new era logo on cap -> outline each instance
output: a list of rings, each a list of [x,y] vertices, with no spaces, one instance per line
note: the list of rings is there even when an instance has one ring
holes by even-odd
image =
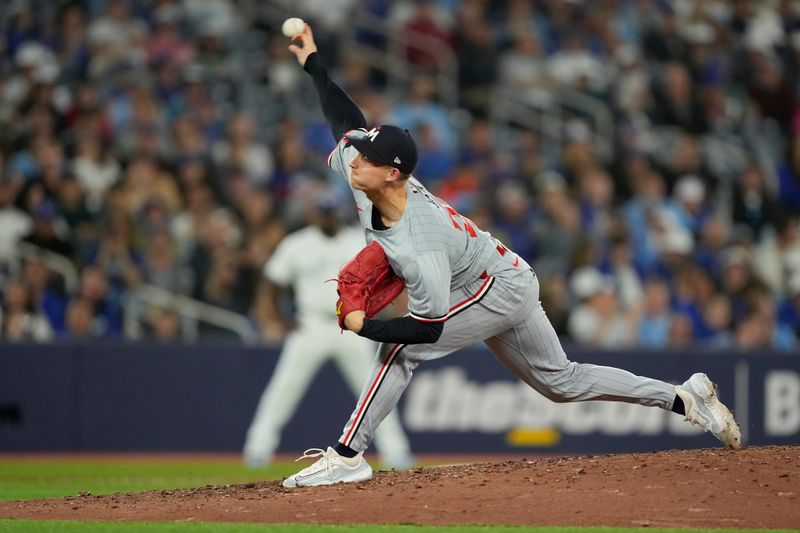
[[[353,130],[347,133],[345,137],[358,151],[373,160],[396,168],[405,174],[411,174],[417,162],[417,153],[416,146],[408,130],[388,125],[382,125],[369,130],[363,129]]]

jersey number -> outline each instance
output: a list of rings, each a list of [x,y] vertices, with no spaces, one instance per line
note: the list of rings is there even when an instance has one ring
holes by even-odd
[[[460,214],[445,201],[438,197],[433,196],[424,189],[419,189],[419,192],[421,192],[431,204],[437,205],[445,210],[449,216],[454,228],[459,231],[466,231],[471,238],[477,238],[477,233],[474,228],[474,223]]]
[[[466,231],[471,238],[476,238],[477,234],[473,226],[473,223],[467,218],[461,215],[453,208],[441,200],[439,200],[449,216],[455,228],[460,231]],[[458,224],[460,220],[462,225]]]

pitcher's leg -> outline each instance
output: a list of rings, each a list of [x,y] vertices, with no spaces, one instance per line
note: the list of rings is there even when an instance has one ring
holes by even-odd
[[[375,430],[381,422],[395,407],[411,379],[412,373],[418,362],[405,357],[401,357],[401,353],[406,346],[399,344],[389,344],[381,343],[379,347],[369,377],[365,383],[355,409],[345,427],[339,442],[355,451],[364,451],[372,441]]]
[[[369,368],[374,357],[376,357],[377,344],[355,335],[342,335],[337,341],[337,350],[333,353],[337,363],[351,389],[358,395],[360,390],[368,376]],[[381,422],[374,434],[374,442],[380,454],[381,462],[390,467],[399,468],[408,467],[413,462],[408,439],[400,422],[398,411],[394,408]]]
[[[671,410],[676,393],[674,385],[658,380],[635,375],[627,371],[611,367],[577,363],[569,361],[553,328],[540,305],[537,291],[529,312],[529,318],[518,325],[485,341],[492,352],[503,364],[541,394],[555,402],[564,402],[594,400],[611,400],[659,407]]]
[[[732,413],[719,399],[716,385],[704,373],[696,373],[680,386],[674,386],[659,380],[638,376],[626,371],[616,368],[571,362],[567,359],[552,327],[537,300],[528,320],[486,341],[487,345],[499,360],[533,388],[548,398],[556,402],[595,400],[611,400],[658,407],[674,411],[686,416],[686,420],[710,432],[724,444],[733,449],[741,448],[741,433]]]

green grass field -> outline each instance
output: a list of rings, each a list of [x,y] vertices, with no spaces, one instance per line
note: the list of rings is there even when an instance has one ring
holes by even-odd
[[[73,496],[83,492],[102,494],[212,485],[233,484],[281,478],[297,470],[297,465],[289,461],[277,462],[266,468],[255,470],[246,468],[235,459],[217,458],[195,459],[146,459],[98,458],[74,459],[45,458],[39,459],[6,457],[0,459],[0,500],[14,500]],[[126,532],[163,533],[247,533],[252,532],[335,533],[348,531],[390,533],[473,533],[496,532],[500,533],[543,532],[567,533],[658,532],[686,533],[687,529],[630,528],[555,528],[500,526],[459,526],[443,527],[398,525],[394,526],[349,526],[246,524],[232,524],[183,522],[99,522],[43,521],[0,519],[0,533],[84,533]],[[752,533],[759,530],[716,529],[712,530],[694,530],[721,533],[746,531]],[[768,530],[772,533],[789,530]]]
[[[74,495],[87,491],[93,494],[108,494],[118,492],[132,492],[161,489],[197,487],[207,485],[233,484],[281,478],[295,472],[298,466],[291,462],[278,462],[261,469],[249,469],[233,459],[217,459],[197,460],[176,458],[172,460],[124,459],[44,459],[40,460],[0,458],[0,500],[52,498]]]

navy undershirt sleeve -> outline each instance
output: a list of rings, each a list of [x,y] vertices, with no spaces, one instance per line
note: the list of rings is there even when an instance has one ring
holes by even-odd
[[[437,342],[443,330],[443,322],[432,323],[422,322],[408,316],[387,320],[381,320],[365,319],[363,326],[358,334],[362,336],[378,342],[409,344],[425,344]]]
[[[366,127],[366,119],[358,107],[341,87],[332,81],[320,59],[319,54],[315,52],[307,57],[304,68],[311,76],[325,117],[331,128],[334,138],[338,142],[345,133],[351,130]]]

